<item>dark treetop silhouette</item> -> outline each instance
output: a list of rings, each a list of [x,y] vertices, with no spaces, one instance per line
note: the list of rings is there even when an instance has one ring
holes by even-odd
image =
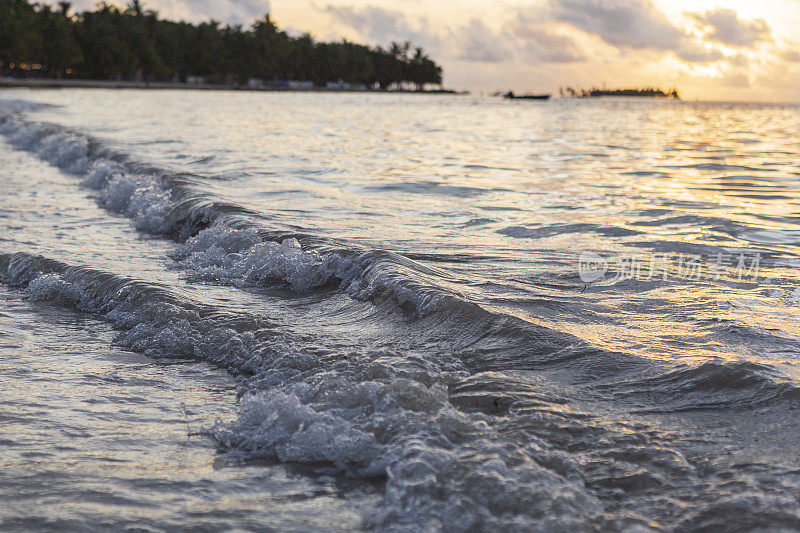
[[[664,90],[650,87],[646,88],[597,89],[599,88],[584,89],[569,87],[563,87],[559,90],[562,96],[566,96],[584,98],[607,97],[607,96],[618,97],[640,97],[681,99],[677,89]]]
[[[224,26],[214,20],[197,24],[159,19],[156,12],[144,9],[138,0],[134,0],[125,10],[100,2],[96,10],[73,14],[69,2],[60,2],[58,9],[45,4],[31,4],[24,0],[0,0],[0,75],[24,78],[165,81],[185,81],[198,78],[210,83],[241,84],[253,80],[272,82],[290,80],[307,80],[320,87],[332,81],[383,89],[413,87],[421,91],[428,85],[442,85],[442,69],[419,48],[412,48],[410,43],[394,43],[386,49],[347,42],[317,42],[308,34],[293,38],[278,28],[267,13],[249,28],[238,26]]]

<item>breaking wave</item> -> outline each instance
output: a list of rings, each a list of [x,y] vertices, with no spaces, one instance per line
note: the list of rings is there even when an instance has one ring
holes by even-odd
[[[532,441],[524,448],[504,445],[482,411],[461,411],[449,401],[449,385],[460,377],[431,362],[362,356],[338,361],[321,359],[299,345],[277,325],[250,315],[226,313],[185,299],[160,286],[22,253],[0,255],[0,272],[5,283],[25,291],[31,299],[64,305],[102,316],[120,330],[117,343],[153,357],[190,357],[208,361],[240,376],[245,392],[237,421],[215,424],[206,431],[235,454],[299,463],[323,463],[354,477],[386,477],[386,503],[370,518],[372,525],[389,529],[419,526],[465,530],[475,527],[518,527],[534,519],[546,524],[581,523],[602,510],[599,500],[588,492],[579,479],[560,474],[565,460],[543,443]],[[439,490],[444,484],[455,488],[444,493]]]
[[[196,358],[225,369],[238,378],[242,402],[236,420],[209,424],[204,430],[233,458],[257,458],[285,462],[361,479],[378,479],[385,484],[384,502],[367,517],[366,526],[388,530],[645,530],[665,527],[645,517],[667,516],[676,530],[721,526],[735,513],[747,527],[800,523],[799,506],[746,481],[734,492],[718,491],[719,479],[731,480],[739,467],[716,466],[712,476],[701,460],[684,453],[677,436],[655,430],[646,417],[686,412],[766,408],[800,399],[799,388],[771,365],[718,358],[687,366],[598,349],[572,335],[477,305],[461,290],[450,273],[399,254],[320,237],[312,232],[275,223],[267,216],[205,193],[202,177],[143,164],[89,136],[54,125],[27,121],[21,114],[38,108],[33,104],[6,101],[0,109],[0,132],[15,146],[81,178],[105,209],[128,217],[139,230],[173,239],[172,264],[191,280],[244,288],[277,287],[305,295],[346,295],[387,313],[349,321],[349,330],[381,328],[380,343],[339,350],[309,328],[302,336],[278,318],[200,303],[161,285],[24,253],[0,254],[1,281],[26,293],[31,300],[66,306],[102,317],[118,330],[116,343],[154,358]],[[638,232],[604,225],[565,224],[546,226],[510,226],[498,232],[509,237],[532,239],[589,231],[611,237],[630,237]]]
[[[423,315],[433,312],[444,304],[467,304],[464,295],[453,289],[444,287],[447,273],[385,250],[366,249],[352,244],[323,239],[288,228],[266,226],[263,215],[238,205],[217,199],[201,190],[198,176],[173,172],[131,161],[129,157],[90,137],[55,125],[25,121],[18,112],[26,107],[19,104],[0,110],[0,131],[15,147],[29,151],[65,171],[83,177],[82,184],[96,191],[98,200],[105,208],[130,218],[138,230],[175,237],[181,244],[173,255],[179,268],[183,268],[195,279],[244,287],[282,284],[294,291],[304,293],[322,288],[337,287],[356,298],[390,300],[409,313]]]
[[[343,357],[320,350],[316,342],[286,333],[286,325],[262,316],[224,310],[195,302],[162,286],[24,253],[0,254],[1,281],[26,293],[30,299],[73,308],[100,316],[119,330],[116,343],[155,358],[189,358],[207,361],[238,375],[242,397],[237,419],[208,425],[203,432],[217,440],[232,458],[259,458],[329,469],[349,477],[382,480],[385,486],[384,502],[367,517],[366,526],[387,530],[445,529],[455,531],[502,528],[511,530],[622,529],[647,525],[639,513],[616,509],[610,503],[624,494],[644,508],[663,504],[659,492],[707,483],[678,449],[667,445],[647,446],[648,424],[596,414],[569,407],[580,391],[563,382],[556,393],[546,381],[538,387],[507,372],[474,372],[441,354],[428,359],[404,353],[375,353],[369,350]],[[671,372],[642,383],[662,406],[670,394],[678,398],[693,388],[713,395],[731,389],[764,390],[763,368],[706,364],[690,371]],[[761,513],[753,525],[797,520],[797,507],[769,510],[758,503],[770,496],[755,492],[753,507]],[[714,497],[688,516],[697,523],[725,521],[715,512],[729,503]],[[628,392],[618,384],[608,392]],[[732,373],[739,377],[735,384],[727,381]]]

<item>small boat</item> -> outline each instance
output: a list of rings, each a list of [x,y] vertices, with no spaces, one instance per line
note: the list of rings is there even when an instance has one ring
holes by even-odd
[[[531,94],[515,95],[513,91],[510,91],[502,96],[506,99],[514,99],[537,100],[547,100],[552,96],[549,94]]]

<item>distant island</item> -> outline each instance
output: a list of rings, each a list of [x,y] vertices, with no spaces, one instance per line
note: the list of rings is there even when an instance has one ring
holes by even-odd
[[[414,48],[409,42],[393,44],[386,49],[347,42],[317,42],[309,34],[293,37],[280,30],[267,14],[249,27],[223,25],[215,21],[194,24],[160,19],[156,12],[143,8],[139,0],[135,0],[125,9],[101,2],[95,11],[72,13],[70,2],[60,2],[57,9],[45,4],[32,4],[25,0],[0,0],[0,74],[6,86],[21,83],[36,86],[187,86],[262,88],[312,90],[316,88],[335,90],[423,90],[432,85],[442,92],[442,69],[420,48]]]
[[[672,89],[667,91],[655,88],[633,88],[611,89],[600,89],[596,88],[588,89],[582,89],[570,87],[562,87],[559,95],[564,96],[581,98],[602,97],[638,97],[657,98],[680,99],[679,93],[677,89]]]

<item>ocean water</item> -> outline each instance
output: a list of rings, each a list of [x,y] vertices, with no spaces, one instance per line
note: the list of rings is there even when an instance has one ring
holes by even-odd
[[[567,100],[511,102],[480,96],[391,95],[104,90],[7,90],[0,93],[0,459],[0,530],[184,530],[577,531],[800,530],[800,423],[800,106],[628,100]]]

